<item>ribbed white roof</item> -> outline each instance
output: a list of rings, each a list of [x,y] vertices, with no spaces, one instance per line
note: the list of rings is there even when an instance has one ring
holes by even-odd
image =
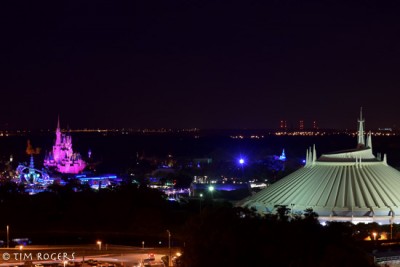
[[[379,221],[385,223],[400,221],[400,172],[386,164],[386,156],[383,160],[376,158],[372,153],[372,148],[362,146],[357,149],[322,155],[317,161],[315,151],[307,150],[307,162],[305,166],[254,195],[241,201],[240,205],[244,207],[255,207],[258,211],[267,213],[274,212],[276,205],[286,205],[295,212],[311,208],[319,214],[321,220]],[[369,136],[369,142],[371,145],[371,137]]]

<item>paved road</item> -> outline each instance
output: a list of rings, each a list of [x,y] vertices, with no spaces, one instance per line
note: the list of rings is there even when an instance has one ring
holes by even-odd
[[[80,262],[91,259],[104,262],[108,262],[116,264],[118,266],[130,267],[135,262],[141,261],[142,259],[147,258],[150,253],[155,255],[156,260],[160,260],[162,256],[169,255],[169,248],[144,248],[127,246],[109,245],[99,250],[99,246],[89,245],[63,246],[26,246],[21,249],[15,248],[0,248],[0,266],[13,266],[22,265],[27,262],[47,264],[56,264],[58,263],[63,266],[63,261],[76,262]],[[180,250],[177,248],[171,248],[171,255],[174,255]],[[69,267],[67,263],[65,267]]]

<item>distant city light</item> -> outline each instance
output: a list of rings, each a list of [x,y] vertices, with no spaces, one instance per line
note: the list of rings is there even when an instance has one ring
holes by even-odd
[[[208,190],[211,192],[214,191],[214,186],[209,186]]]

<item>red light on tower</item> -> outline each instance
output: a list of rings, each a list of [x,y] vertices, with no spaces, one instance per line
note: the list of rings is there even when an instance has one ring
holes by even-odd
[[[285,120],[281,120],[280,123],[280,129],[282,130],[286,130],[287,128],[287,121]]]
[[[318,129],[317,124],[317,123],[314,119],[313,124],[313,129]]]
[[[300,130],[304,130],[304,120],[300,120],[299,123],[299,128]]]

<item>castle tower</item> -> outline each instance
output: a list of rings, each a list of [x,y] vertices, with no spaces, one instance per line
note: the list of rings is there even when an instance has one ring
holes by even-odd
[[[313,122],[313,129],[316,130],[318,129],[317,122],[315,119]]]
[[[299,123],[299,130],[303,131],[304,129],[304,120],[300,120]]]
[[[57,145],[61,144],[61,134],[60,123],[60,119],[58,114],[58,118],[56,132],[56,140],[55,144]]]

